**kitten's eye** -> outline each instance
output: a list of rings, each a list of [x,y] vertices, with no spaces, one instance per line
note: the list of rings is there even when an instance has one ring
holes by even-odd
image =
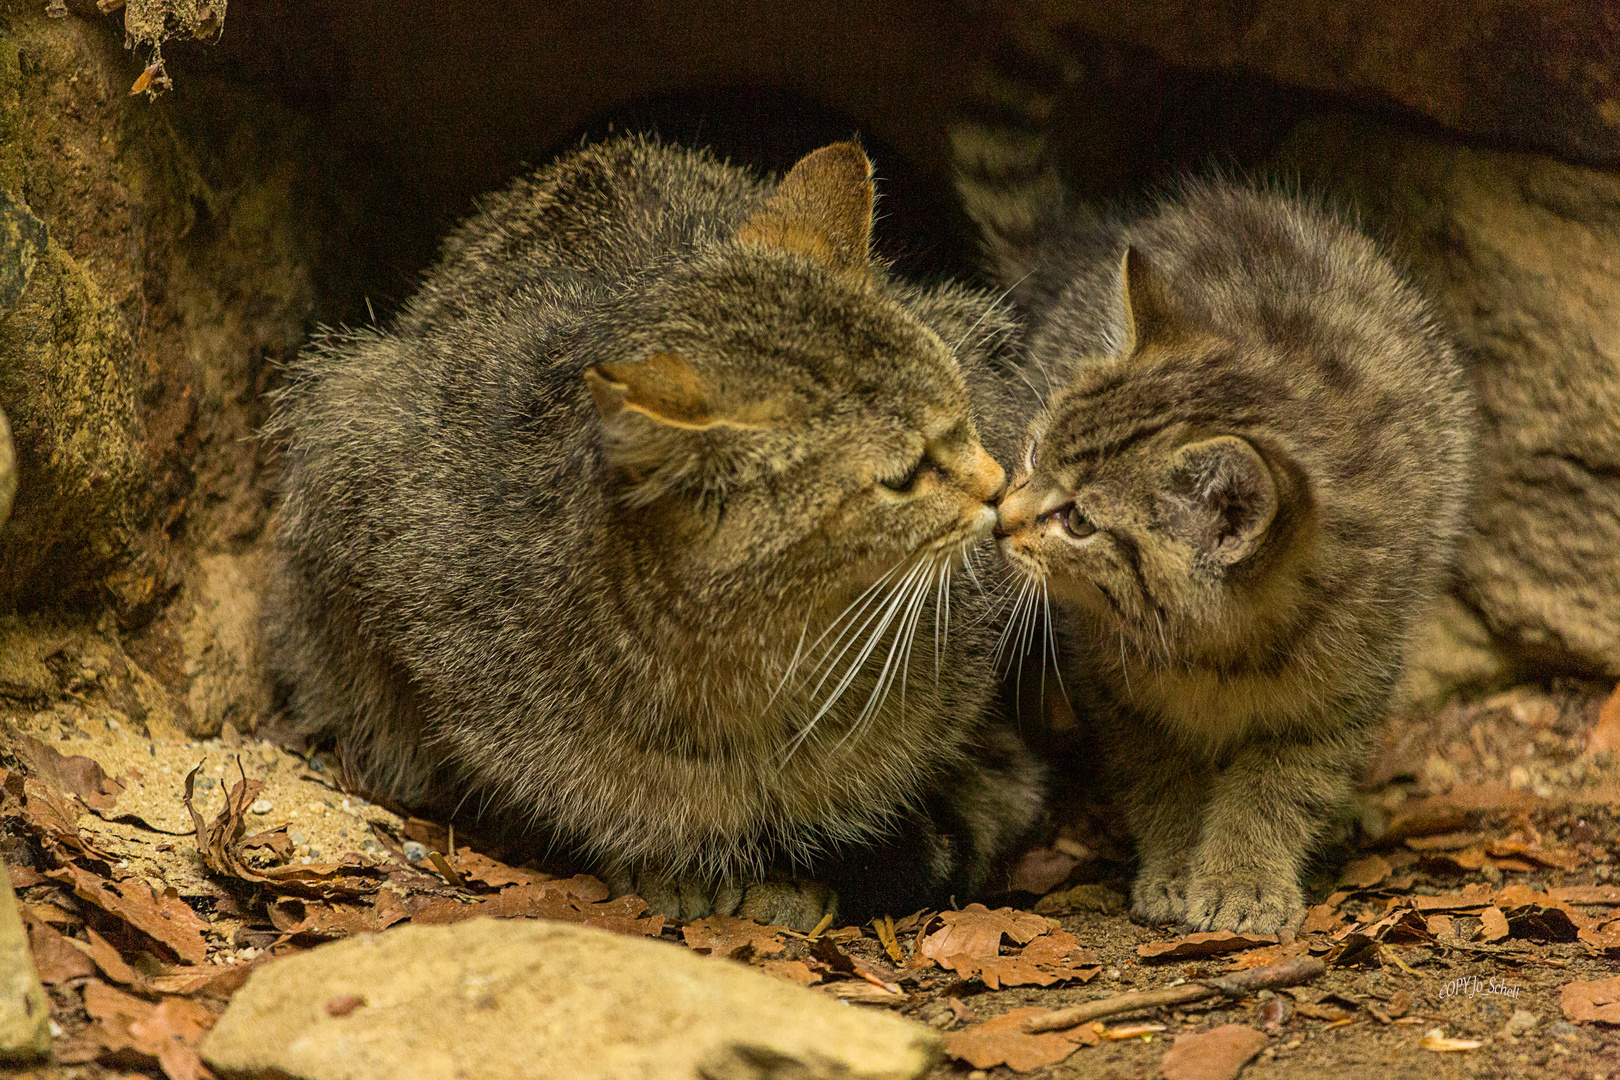
[[[1062,520],[1066,531],[1075,538],[1080,539],[1093,535],[1097,530],[1095,525],[1076,507],[1071,506],[1064,515]]]
[[[880,478],[879,483],[890,490],[899,493],[905,493],[911,491],[915,486],[927,461],[927,455],[923,454],[905,475],[895,478]]]

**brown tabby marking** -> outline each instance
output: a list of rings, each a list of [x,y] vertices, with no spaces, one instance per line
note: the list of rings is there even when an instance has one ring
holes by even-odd
[[[1001,720],[987,655],[988,602],[955,574],[992,528],[1004,474],[979,440],[1006,448],[1012,435],[987,367],[1002,362],[1009,321],[983,293],[896,283],[870,255],[872,167],[858,147],[841,143],[810,154],[775,186],[700,154],[630,137],[584,148],[493,196],[447,242],[443,258],[392,326],[328,335],[301,358],[271,430],[287,443],[272,640],[294,713],[307,731],[335,735],[364,782],[405,802],[482,817],[545,848],[563,845],[675,918],[732,910],[807,928],[836,902],[852,918],[970,896],[1038,811],[1040,772]]]
[[[1082,220],[1044,247],[1007,256],[1031,274],[1029,364],[1057,386],[1029,429],[1029,454],[1001,505],[998,535],[1010,563],[1064,601],[1065,687],[1078,714],[1096,723],[1142,858],[1132,905],[1138,919],[1212,929],[1275,932],[1301,914],[1300,869],[1349,799],[1353,778],[1383,716],[1413,617],[1440,586],[1459,525],[1471,445],[1471,413],[1458,362],[1413,287],[1354,229],[1297,201],[1228,185],[1195,186],[1136,221]]]

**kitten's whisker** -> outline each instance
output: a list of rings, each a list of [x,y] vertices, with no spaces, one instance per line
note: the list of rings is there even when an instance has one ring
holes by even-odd
[[[1015,623],[1026,599],[1033,587],[1033,579],[1025,579],[1023,586],[1019,593],[1000,636],[994,653],[993,664],[999,671],[1002,658],[1007,646],[1011,643]]]

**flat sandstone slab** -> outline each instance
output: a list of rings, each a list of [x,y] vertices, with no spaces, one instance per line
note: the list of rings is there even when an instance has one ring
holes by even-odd
[[[340,941],[271,963],[254,972],[201,1047],[206,1062],[225,1077],[295,1077],[307,1080],[570,1078],[742,1080],[769,1077],[902,1080],[923,1075],[942,1055],[940,1036],[922,1025],[886,1014],[868,1013],[737,964],[696,955],[676,946],[567,924],[479,919],[447,926],[409,926]]]

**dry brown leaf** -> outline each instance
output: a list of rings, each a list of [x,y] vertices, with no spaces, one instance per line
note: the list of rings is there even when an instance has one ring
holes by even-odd
[[[1045,1015],[1053,1011],[1036,1007],[1026,1007],[1012,1010],[988,1021],[945,1034],[946,1052],[952,1057],[965,1061],[976,1068],[985,1069],[1004,1064],[1015,1071],[1027,1072],[1063,1061],[1081,1045],[1088,1043],[1094,1045],[1098,1037],[1089,1027],[1062,1032],[1031,1034],[1022,1031],[1023,1022],[1035,1016]]]
[[[463,878],[497,889],[510,885],[558,883],[558,879],[538,871],[515,868],[475,851],[469,846],[463,845],[449,860],[452,867]],[[587,902],[606,900],[609,892],[606,886],[595,878],[580,875],[556,886],[558,890]]]
[[[73,979],[94,976],[97,967],[86,954],[52,926],[24,911],[23,918],[26,924],[34,965],[41,982],[47,985],[59,985]]]
[[[377,903],[372,905],[326,903],[295,897],[281,897],[270,900],[268,914],[272,924],[287,939],[297,936],[325,938],[340,938],[362,933],[378,932],[409,917],[409,912],[397,896],[387,891],[379,891]]]
[[[124,785],[108,776],[97,761],[81,755],[66,756],[35,737],[19,732],[12,745],[26,766],[29,775],[45,781],[65,794],[76,796],[91,810],[111,811]]]
[[[295,847],[289,834],[289,825],[283,825],[244,838],[239,845],[242,850],[264,849],[269,851],[275,858],[283,861],[292,857]]]
[[[1339,886],[1354,889],[1369,889],[1379,884],[1390,874],[1393,868],[1388,860],[1377,854],[1352,861],[1344,868],[1339,881]]]
[[[1310,955],[1310,945],[1306,942],[1298,940],[1291,943],[1262,947],[1233,954],[1230,961],[1228,971],[1241,971],[1283,962],[1287,960]]]
[[[157,1005],[126,994],[98,981],[86,984],[84,998],[86,1011],[96,1023],[85,1034],[103,1054],[116,1055],[128,1051],[156,1060],[169,1080],[200,1080],[213,1075],[202,1065],[196,1046],[216,1021],[214,1014],[197,1002],[179,997],[164,997]]]
[[[783,937],[787,931],[784,927],[766,926],[748,919],[724,915],[717,915],[690,923],[683,928],[683,938],[688,947],[695,952],[730,958],[743,954],[761,957],[771,957],[781,953],[785,947]]]
[[[1492,841],[1486,848],[1486,853],[1494,859],[1499,860],[1516,856],[1523,860],[1544,866],[1571,871],[1579,868],[1585,861],[1575,850],[1547,849],[1535,843],[1510,837]]]
[[[1011,870],[1007,887],[1009,891],[1017,892],[1021,891],[1043,896],[1065,881],[1079,860],[1071,854],[1051,848],[1042,847],[1025,851]]]
[[[558,882],[549,881],[536,884],[509,886],[493,897],[466,903],[455,900],[425,900],[416,897],[407,903],[412,922],[422,924],[441,924],[458,922],[477,917],[513,918],[537,918],[580,923],[631,935],[655,936],[661,933],[665,920],[661,914],[642,918],[647,903],[636,896],[626,896],[602,903],[588,903],[571,899],[556,888]]]
[[[1504,914],[1499,908],[1492,906],[1484,910],[1480,916],[1482,923],[1481,939],[1486,942],[1492,942],[1500,940],[1508,936],[1509,932],[1509,924]]]
[[[1485,1045],[1481,1040],[1460,1039],[1445,1037],[1443,1029],[1437,1027],[1430,1030],[1418,1043],[1424,1049],[1436,1052],[1457,1052],[1473,1050]]]
[[[1266,1035],[1245,1025],[1226,1024],[1207,1031],[1177,1036],[1171,1047],[1160,1061],[1159,1069],[1168,1080],[1233,1080],[1248,1062],[1258,1054],[1268,1041]]]
[[[1405,846],[1411,850],[1420,852],[1443,851],[1454,851],[1474,847],[1486,839],[1485,834],[1477,832],[1460,831],[1434,835],[1409,837],[1404,842]]]
[[[1494,901],[1494,890],[1483,882],[1467,886],[1455,893],[1438,896],[1414,896],[1405,898],[1403,902],[1420,911],[1457,911],[1490,906]]]
[[[919,952],[923,956],[936,961],[944,957],[963,956],[973,958],[996,957],[999,953],[1002,936],[1018,944],[1023,944],[1048,931],[1050,925],[1044,916],[1008,908],[989,910],[983,904],[973,903],[958,911],[941,911],[937,917],[943,924],[940,929],[924,937]]]
[[[190,963],[200,963],[206,959],[207,948],[201,933],[209,927],[180,897],[172,887],[156,893],[143,879],[131,878],[116,882],[104,880],[76,865],[70,864],[48,874],[54,879],[70,883],[77,895],[171,949],[176,955]]]
[[[221,965],[203,965],[167,968],[162,974],[146,977],[143,981],[146,989],[159,993],[227,999],[244,985],[248,976],[257,965],[270,959],[269,954],[249,962]]]
[[[1618,685],[1601,706],[1597,722],[1588,734],[1585,745],[1585,753],[1592,754],[1620,751],[1620,685]]]
[[[1553,888],[1548,891],[1554,899],[1562,902],[1579,905],[1608,906],[1620,905],[1620,886],[1610,885],[1585,885]]]
[[[851,980],[823,983],[817,988],[822,992],[845,1001],[862,1004],[872,1004],[895,1008],[903,1007],[911,1000],[908,995],[887,990],[865,980]]]
[[[755,962],[754,966],[778,978],[804,986],[808,986],[821,981],[823,977],[821,972],[814,970],[803,961],[795,960],[764,959]]]
[[[1602,925],[1595,924],[1580,928],[1578,932],[1578,940],[1594,948],[1607,952],[1620,952],[1620,919],[1615,919]]]
[[[109,862],[116,861],[115,857],[100,848],[81,834],[77,822],[80,815],[79,802],[64,794],[53,784],[41,778],[30,776],[23,779],[23,816],[28,825],[38,834],[48,849],[53,850],[62,845]]]
[[[1331,933],[1342,925],[1343,921],[1334,908],[1325,903],[1310,908],[1298,932],[1302,934],[1319,933]]]
[[[1576,1022],[1594,1022],[1620,1026],[1620,975],[1608,979],[1589,981],[1575,981],[1565,985],[1560,994],[1560,1004],[1567,1018]]]
[[[1152,960],[1170,960],[1208,956],[1279,944],[1276,935],[1261,935],[1220,931],[1193,933],[1171,941],[1150,942],[1140,945],[1136,951],[1141,958]]]
[[[1038,937],[1016,955],[987,957],[950,956],[938,959],[940,966],[965,978],[979,977],[992,991],[1006,986],[1027,985],[1048,986],[1060,981],[1075,980],[1088,981],[1100,971],[1100,961],[1089,950],[1081,948],[1073,934],[1059,930]]]

